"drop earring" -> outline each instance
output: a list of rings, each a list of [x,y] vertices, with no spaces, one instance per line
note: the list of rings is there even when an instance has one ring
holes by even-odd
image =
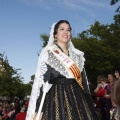
[[[54,42],[57,42],[57,38],[54,38]]]

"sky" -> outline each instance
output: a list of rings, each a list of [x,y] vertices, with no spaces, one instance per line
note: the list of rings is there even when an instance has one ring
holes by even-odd
[[[72,29],[72,33],[75,37],[79,32],[80,34],[83,30],[87,30],[95,21],[99,21],[102,24],[111,24],[113,21],[113,16],[115,15],[115,11],[118,5],[118,4],[111,6],[110,3],[111,0],[0,0],[0,53],[4,53],[5,51],[5,56],[7,56],[9,63],[13,68],[22,70],[18,71],[24,79],[23,80],[24,83],[29,83],[33,74],[35,74],[37,66],[38,60],[38,53],[41,51],[42,47],[42,41],[40,37],[40,35],[44,34],[48,34],[49,36],[49,31],[51,26],[53,23],[63,19],[67,20],[70,22]]]

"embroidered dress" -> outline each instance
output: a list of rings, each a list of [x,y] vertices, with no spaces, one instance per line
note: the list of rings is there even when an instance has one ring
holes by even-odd
[[[54,44],[54,37],[53,35],[55,23],[54,23],[51,28],[50,35],[48,43],[45,48],[43,48],[39,57],[37,69],[35,76],[34,83],[33,85],[28,108],[27,113],[26,120],[33,120],[34,117],[37,112],[37,116],[36,119],[41,111],[41,107],[43,113],[42,120],[99,120],[95,112],[95,111],[89,91],[84,68],[84,60],[85,62],[84,56],[83,58],[84,53],[76,49],[73,45],[70,39],[69,43],[68,41],[68,45],[69,57],[62,52],[59,48],[59,47]]]

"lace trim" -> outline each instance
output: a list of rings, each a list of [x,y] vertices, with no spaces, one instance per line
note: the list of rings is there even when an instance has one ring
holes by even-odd
[[[70,58],[77,64],[80,69],[81,73],[83,71],[85,59],[84,57],[84,53],[83,52],[78,50],[74,48],[74,50],[70,50]]]
[[[69,75],[66,69],[62,64],[60,61],[58,61],[52,52],[48,51],[49,57],[47,63],[48,64],[57,71],[61,73],[60,74],[64,75],[65,77],[69,76]]]
[[[35,76],[34,82],[32,87],[32,91],[31,94],[28,108],[27,113],[26,120],[32,120],[35,114],[36,102],[38,97],[40,93],[40,88],[44,83],[44,77],[43,76],[47,70],[47,65],[46,67],[45,61],[47,61],[47,56],[48,58],[47,51],[46,53],[45,49],[43,49],[40,55],[38,62],[37,70]]]

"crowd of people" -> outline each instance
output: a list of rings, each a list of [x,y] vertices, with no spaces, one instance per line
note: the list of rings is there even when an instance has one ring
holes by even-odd
[[[92,96],[94,104],[97,110],[99,110],[99,114],[100,113],[102,118],[100,119],[103,120],[120,120],[120,70],[115,70],[115,72],[113,73],[108,73],[107,77],[100,75],[97,77],[97,86],[92,93]]]
[[[0,103],[0,120],[25,120],[26,116],[27,106],[28,108],[29,99],[23,100],[21,100],[17,98],[16,97],[13,101],[7,100],[2,100],[1,98]]]

